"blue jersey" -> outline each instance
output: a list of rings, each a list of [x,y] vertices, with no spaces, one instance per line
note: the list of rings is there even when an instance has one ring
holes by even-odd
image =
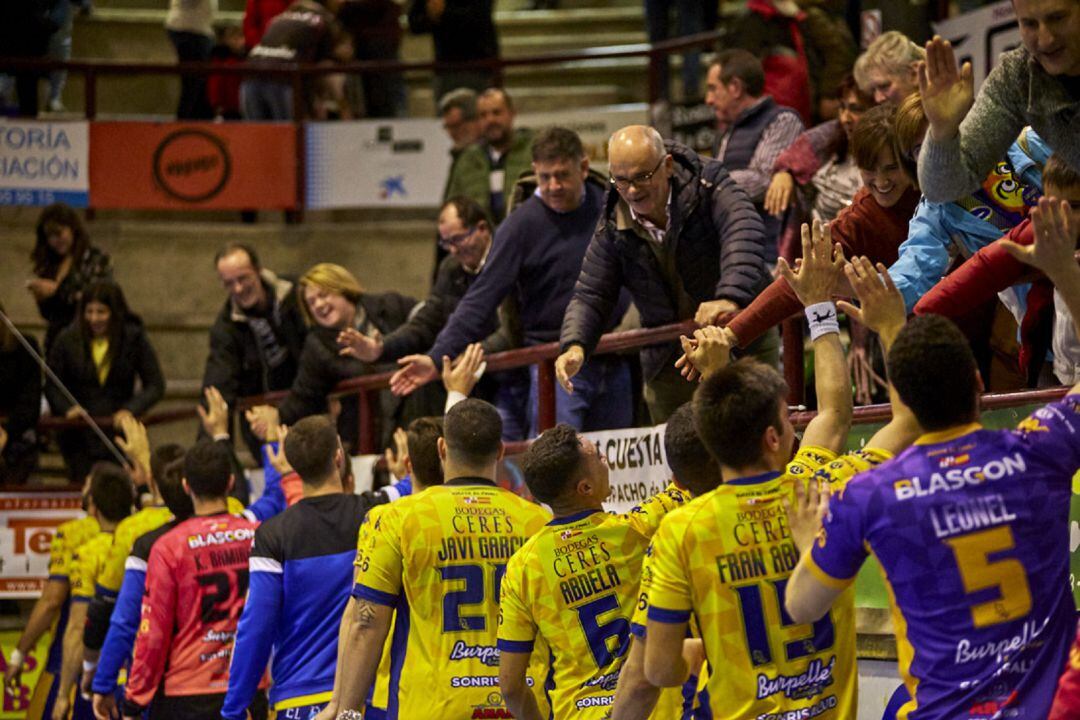
[[[975,424],[947,432],[927,434],[895,459],[853,479],[832,503],[822,531],[811,552],[810,570],[826,585],[845,586],[852,581],[868,552],[882,564],[891,593],[900,669],[912,698],[898,713],[899,720],[1000,718],[1045,719],[1068,651],[1076,616],[1069,585],[1068,522],[1072,477],[1080,465],[1080,394],[1037,410],[1013,431],[992,431]]]
[[[340,619],[351,590],[358,529],[368,509],[379,501],[371,492],[360,495],[341,493],[305,498],[257,528],[249,562],[250,584],[246,603],[240,617],[222,716],[228,720],[244,720],[273,650],[272,683],[268,698],[277,712],[328,701],[334,684]]]

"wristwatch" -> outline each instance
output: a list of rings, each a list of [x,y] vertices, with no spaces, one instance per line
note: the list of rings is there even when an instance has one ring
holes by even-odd
[[[338,712],[335,720],[363,720],[363,713],[357,710],[349,709]]]

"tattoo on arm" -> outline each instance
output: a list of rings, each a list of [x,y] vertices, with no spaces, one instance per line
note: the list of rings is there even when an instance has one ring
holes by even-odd
[[[357,599],[354,609],[354,620],[360,629],[366,629],[372,626],[375,618],[375,605],[369,601]]]

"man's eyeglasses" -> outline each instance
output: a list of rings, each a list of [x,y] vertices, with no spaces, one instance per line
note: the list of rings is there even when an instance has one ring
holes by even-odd
[[[440,236],[438,241],[438,245],[445,250],[450,250],[466,241],[479,229],[479,224],[467,232],[449,236],[444,238]]]
[[[643,187],[649,184],[654,176],[660,169],[667,158],[665,154],[652,170],[646,173],[642,173],[629,178],[625,178],[610,176],[608,181],[619,190],[627,190],[631,185],[638,188]]]

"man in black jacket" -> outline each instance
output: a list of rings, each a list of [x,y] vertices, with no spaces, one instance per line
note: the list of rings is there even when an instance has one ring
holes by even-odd
[[[665,142],[653,128],[631,125],[615,133],[609,143],[609,172],[616,192],[607,193],[603,218],[588,248],[572,298],[564,316],[559,343],[564,353],[556,360],[556,376],[569,393],[573,388],[572,380],[595,347],[623,287],[627,287],[640,313],[642,326],[654,327],[692,318],[701,325],[715,324],[720,317],[746,306],[767,283],[763,225],[752,203],[719,163],[703,159],[692,150],[676,142]],[[695,386],[683,380],[673,365],[678,344],[673,342],[644,347],[641,354],[646,399],[654,422],[661,423],[682,404],[690,400]]]
[[[205,368],[202,387],[216,387],[231,409],[235,407],[237,398],[290,388],[295,378],[306,332],[306,327],[298,305],[293,283],[261,267],[258,256],[250,246],[230,242],[214,257],[217,273],[229,297],[210,330],[210,349]],[[253,457],[260,458],[260,440],[252,433],[245,420],[241,418],[241,433]]]

